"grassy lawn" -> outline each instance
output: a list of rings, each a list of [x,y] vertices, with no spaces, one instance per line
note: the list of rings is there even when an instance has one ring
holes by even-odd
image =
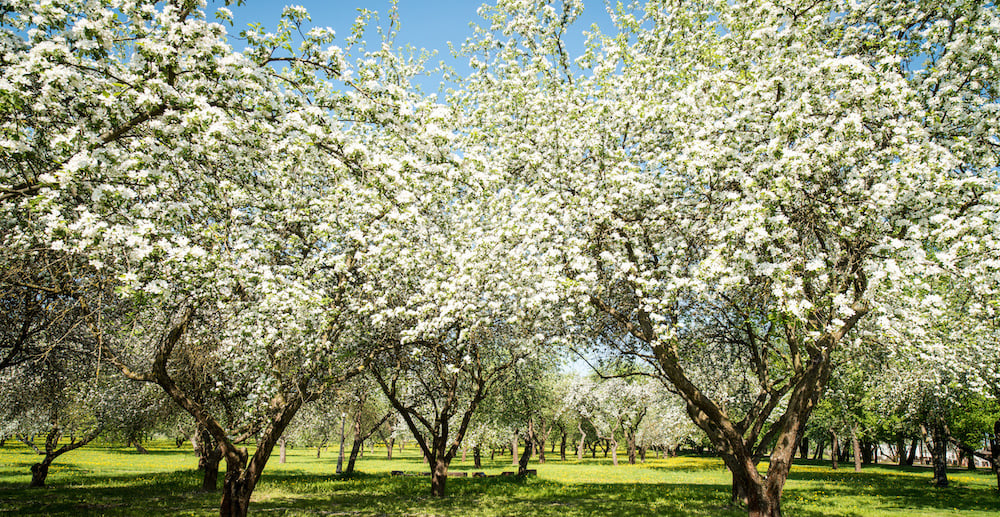
[[[358,461],[359,474],[349,479],[335,476],[336,451],[332,448],[317,459],[315,449],[298,447],[288,451],[288,463],[279,464],[276,452],[254,494],[251,514],[284,516],[362,515],[458,515],[491,516],[526,515],[559,516],[734,516],[746,513],[728,510],[729,476],[718,459],[689,457],[649,460],[645,464],[614,467],[603,458],[561,462],[556,454],[545,464],[533,464],[538,470],[538,478],[449,478],[449,497],[441,501],[429,497],[429,477],[389,477],[391,469],[417,473],[426,469],[411,446],[388,461],[382,448]],[[150,446],[150,454],[141,455],[128,448],[91,446],[64,455],[51,467],[47,488],[28,490],[29,467],[37,458],[25,447],[10,441],[0,451],[0,515],[76,516],[81,515],[216,515],[220,494],[199,492],[200,478],[190,446],[179,449],[165,443]],[[872,466],[857,474],[849,467],[833,471],[824,463],[797,463],[786,486],[783,510],[790,516],[945,516],[1000,516],[1000,498],[994,492],[995,481],[988,469],[950,471],[951,488],[941,490],[930,487],[930,469]],[[509,456],[490,461],[486,456],[483,471],[490,475],[511,469]],[[471,453],[465,463],[457,458],[451,470],[473,472]]]

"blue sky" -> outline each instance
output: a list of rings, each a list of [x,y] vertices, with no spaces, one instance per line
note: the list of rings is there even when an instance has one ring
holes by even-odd
[[[453,58],[448,43],[452,42],[457,49],[473,33],[469,23],[482,21],[477,12],[482,0],[399,0],[398,6],[401,29],[396,41],[397,46],[411,45],[416,48],[436,51],[436,55],[426,64],[431,68],[443,61],[461,72],[466,70],[464,63]],[[268,30],[275,28],[285,5],[302,5],[309,12],[314,26],[329,27],[335,31],[340,43],[351,34],[351,28],[361,8],[379,12],[379,25],[387,28],[389,23],[388,14],[391,4],[390,0],[290,0],[286,1],[260,0],[247,0],[243,6],[233,5],[229,7],[233,14],[234,26],[226,29],[233,35],[237,35],[251,23],[261,23]],[[438,90],[441,77],[427,77],[416,81],[427,94]],[[208,8],[209,13],[222,4],[217,0],[209,3]],[[233,48],[240,51],[243,45],[238,41],[232,40]]]
[[[447,44],[450,40],[457,46],[471,34],[470,22],[479,20],[476,11],[482,2],[475,0],[399,0],[399,8],[401,27],[398,43],[439,51],[439,58],[447,58],[449,54]],[[247,0],[246,5],[230,7],[234,14],[234,25],[232,32],[237,33],[252,22],[258,22],[269,28],[275,26],[285,5],[302,5],[308,10],[315,25],[330,27],[335,30],[339,39],[344,38],[350,34],[350,28],[358,14],[358,9],[365,8],[376,11],[383,15],[384,26],[388,24],[387,16],[390,6],[389,0],[336,0],[320,1],[316,0],[282,1]],[[215,3],[209,5],[210,12]]]
[[[396,42],[398,46],[410,45],[414,47],[438,51],[428,64],[431,68],[442,60],[460,72],[467,69],[464,62],[454,60],[448,45],[450,41],[457,49],[472,33],[470,22],[483,23],[477,12],[484,0],[397,0],[401,29]],[[229,7],[234,16],[234,25],[226,29],[233,35],[237,35],[251,23],[262,23],[266,29],[274,29],[285,5],[303,5],[311,15],[313,25],[329,27],[335,30],[339,41],[349,36],[354,21],[358,15],[358,9],[364,8],[379,12],[381,25],[388,27],[389,0],[301,0],[297,1],[247,0],[243,6],[233,5]],[[581,47],[582,40],[580,33],[597,20],[606,19],[602,0],[589,0],[582,18],[575,23],[575,34],[568,35],[571,49]],[[426,93],[437,91],[438,79],[429,78],[419,82]],[[208,16],[223,3],[218,0],[213,0],[207,5]],[[242,43],[233,39],[232,44],[235,50],[242,50]]]

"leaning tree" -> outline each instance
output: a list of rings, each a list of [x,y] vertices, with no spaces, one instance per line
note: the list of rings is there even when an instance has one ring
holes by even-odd
[[[501,164],[522,222],[524,240],[534,243],[541,263],[555,269],[562,298],[582,313],[598,314],[613,321],[633,352],[647,359],[684,399],[689,416],[708,436],[733,474],[734,490],[745,497],[750,515],[780,515],[780,498],[803,428],[829,379],[836,354],[863,318],[890,326],[895,314],[885,302],[887,295],[919,282],[957,235],[948,231],[972,213],[996,212],[980,167],[968,168],[960,149],[990,148],[990,118],[943,120],[964,107],[938,99],[893,57],[906,43],[874,45],[866,38],[895,37],[896,31],[873,31],[865,15],[888,17],[889,9],[855,13],[856,4],[804,2],[778,6],[767,2],[649,2],[641,9],[620,8],[612,12],[616,34],[594,32],[579,59],[569,57],[564,35],[582,6],[568,2],[500,2],[489,14],[490,26],[468,45],[473,71],[460,103],[476,122],[469,146]],[[749,405],[735,414],[690,372],[710,354],[742,364],[753,392]],[[964,35],[995,32],[993,6],[978,6],[974,18],[952,20]],[[967,98],[992,90],[989,70],[972,67],[964,69],[985,82]],[[943,139],[972,139],[967,145],[945,145],[940,131],[953,129],[952,122],[968,127]],[[962,73],[930,74],[960,91]],[[906,16],[935,19],[935,14],[908,8]],[[758,460],[770,454],[766,474],[757,471]],[[980,55],[993,63],[992,46]]]

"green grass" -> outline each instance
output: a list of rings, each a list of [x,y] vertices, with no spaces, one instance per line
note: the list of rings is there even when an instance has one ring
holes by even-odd
[[[314,447],[289,449],[287,464],[279,464],[275,453],[254,495],[250,513],[271,516],[369,515],[574,516],[729,516],[746,515],[741,511],[727,509],[730,477],[718,459],[689,457],[649,460],[645,464],[614,467],[604,458],[562,462],[552,455],[546,464],[537,464],[538,478],[449,478],[447,499],[429,497],[429,477],[389,477],[391,469],[415,473],[428,470],[411,446],[389,462],[382,448],[358,461],[359,474],[347,479],[335,475],[336,453],[332,448],[317,459]],[[47,488],[27,490],[30,466],[37,458],[25,447],[9,441],[0,451],[0,515],[44,515],[49,516],[122,515],[215,516],[220,494],[199,492],[200,478],[190,447],[178,449],[171,444],[155,444],[146,455],[115,447],[90,446],[64,455],[51,468]],[[932,489],[929,469],[871,466],[856,474],[851,468],[832,470],[823,462],[796,463],[785,490],[783,509],[789,516],[991,516],[1000,514],[1000,499],[993,490],[996,481],[988,469],[950,471],[951,488]],[[511,470],[509,456],[490,461],[486,456],[483,471],[491,475]],[[473,472],[471,453],[466,462],[456,459],[451,470]]]

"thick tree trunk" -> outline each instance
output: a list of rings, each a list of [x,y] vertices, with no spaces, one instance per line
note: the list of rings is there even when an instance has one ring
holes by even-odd
[[[446,487],[448,464],[443,456],[434,457],[431,476],[431,494],[435,497],[444,497]]]
[[[207,492],[215,492],[218,488],[218,478],[221,456],[221,454],[213,459],[206,459],[204,465],[202,484],[201,490]]]
[[[511,466],[518,466],[518,452],[519,440],[516,434],[512,439],[510,445],[511,456],[512,456]]]
[[[808,437],[802,437],[799,448],[800,454],[800,459],[804,460],[808,458],[809,448],[809,441]]]
[[[49,470],[50,465],[55,458],[47,456],[40,462],[32,465],[31,470],[32,477],[28,488],[40,488],[45,487],[45,483]]]
[[[617,467],[618,465],[618,454],[617,456],[618,442],[613,437],[609,439],[605,442],[609,445],[605,449],[605,457],[607,457],[607,453],[608,449],[611,449],[613,465]]]
[[[525,448],[523,452],[517,460],[518,471],[518,475],[526,475],[527,471],[527,466],[532,452],[533,444],[531,439],[526,440]]]
[[[942,488],[947,487],[949,483],[947,477],[947,457],[948,435],[944,423],[939,418],[930,423],[929,437],[931,441],[930,445],[933,468],[933,482],[936,487]]]
[[[914,437],[911,441],[908,451],[904,451],[903,456],[900,461],[900,466],[913,466],[916,456],[917,449],[919,444],[919,439]]]
[[[636,464],[636,438],[634,432],[628,436],[627,440],[628,456],[628,460],[629,464],[634,465]]]
[[[283,437],[279,439],[279,464],[285,464],[287,459],[286,451],[287,439]]]
[[[392,460],[393,450],[395,439],[393,438],[391,439],[390,439],[387,445],[387,458],[388,460]]]
[[[877,451],[878,445],[867,441],[861,441],[861,455],[862,463],[869,465],[877,462]]]
[[[215,492],[218,488],[218,477],[220,465],[223,456],[221,448],[217,446],[209,451],[203,456],[199,458],[199,464],[198,468],[203,471],[202,485],[201,490],[207,492]]]
[[[248,480],[244,479],[248,455],[246,449],[240,448],[229,452],[226,456],[227,467],[223,485],[223,496],[220,508],[220,517],[246,517],[248,513],[249,501],[254,486],[248,486]]]
[[[251,496],[275,447],[290,421],[305,402],[304,398],[295,397],[284,401],[281,408],[273,418],[269,426],[257,441],[257,448],[253,457],[249,458],[247,449],[234,447],[231,442],[225,442],[223,451],[227,467],[223,485],[223,498],[220,507],[220,517],[247,517]]]
[[[191,438],[192,445],[195,453],[198,458],[198,469],[203,472],[202,486],[201,490],[207,492],[215,492],[218,488],[218,477],[220,465],[223,455],[222,449],[214,440],[212,436],[204,426],[199,425]]]
[[[482,468],[481,463],[481,451],[479,446],[473,447],[473,455],[474,467],[478,469]]]
[[[562,431],[561,435],[560,448],[560,460],[565,462],[566,460],[567,432]]]
[[[586,437],[582,427],[582,422],[578,426],[581,436],[577,450],[577,455],[578,461],[582,461],[584,453],[584,449]]]
[[[730,507],[746,506],[748,502],[748,495],[749,489],[743,476],[739,476],[734,472],[731,471],[732,480],[731,485],[731,494]]]

